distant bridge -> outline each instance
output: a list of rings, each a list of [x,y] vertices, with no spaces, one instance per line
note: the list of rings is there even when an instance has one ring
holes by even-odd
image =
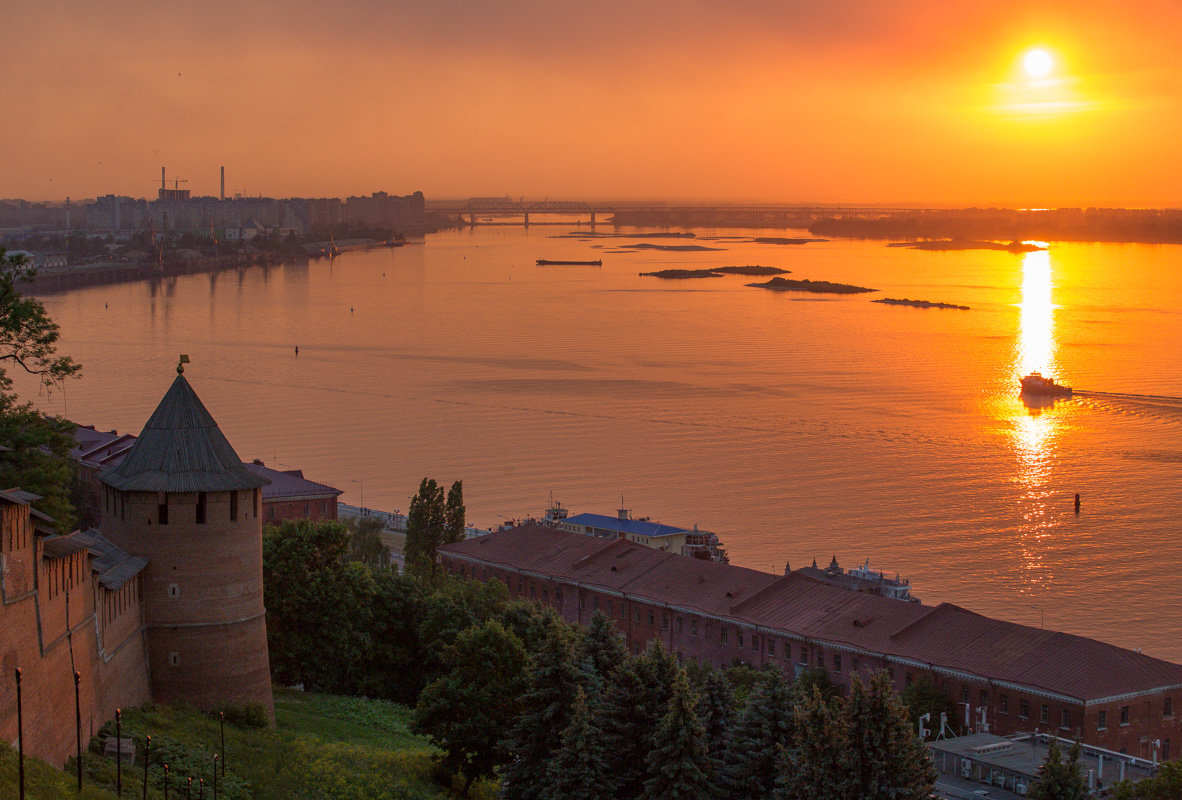
[[[659,216],[683,220],[721,218],[852,216],[873,216],[909,212],[913,213],[934,210],[930,209],[869,206],[840,206],[792,204],[722,204],[716,205],[607,202],[513,200],[509,198],[473,198],[466,201],[431,204],[432,210],[462,215],[472,225],[479,224],[478,217],[521,217],[524,224],[529,226],[531,214],[589,215],[590,224],[595,225],[598,217],[615,216]]]

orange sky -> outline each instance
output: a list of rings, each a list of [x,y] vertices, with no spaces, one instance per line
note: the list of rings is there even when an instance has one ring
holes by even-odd
[[[7,4],[0,99],[7,121],[0,128],[0,197],[55,199],[108,193],[153,196],[162,164],[196,193],[216,194],[218,165],[227,167],[227,190],[278,196],[324,196],[421,190],[430,198],[507,194],[532,197],[646,197],[947,204],[1182,206],[1182,4],[1172,0],[1060,0],[1043,2],[780,0],[650,2],[614,0],[569,4],[545,0],[336,0],[167,0],[163,2],[39,0]],[[1020,70],[1022,53],[1042,45],[1057,59],[1051,82],[1036,84]]]

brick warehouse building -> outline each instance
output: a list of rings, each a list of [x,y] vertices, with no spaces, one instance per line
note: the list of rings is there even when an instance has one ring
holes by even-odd
[[[179,375],[117,468],[98,473],[104,487],[101,528],[54,536],[48,520],[29,505],[36,497],[15,489],[0,493],[0,692],[0,736],[12,744],[18,738],[13,670],[22,668],[25,752],[58,765],[74,754],[74,670],[78,670],[84,736],[90,737],[118,708],[156,701],[185,700],[204,707],[258,704],[273,712],[262,593],[260,490],[266,479],[249,473],[183,376]]]
[[[824,668],[835,683],[847,685],[852,675],[887,669],[899,690],[926,676],[946,692],[959,710],[952,726],[961,732],[1009,733],[1040,730],[1142,758],[1176,759],[1182,746],[1182,718],[1176,706],[1182,698],[1182,666],[1087,638],[991,619],[948,603],[931,606],[845,590],[793,572],[783,576],[656,551],[622,540],[607,540],[536,526],[525,526],[440,547],[443,568],[468,579],[505,581],[513,594],[553,606],[566,620],[586,625],[597,609],[611,616],[633,653],[659,637],[674,653],[719,667],[742,661],[757,667],[773,664],[797,673],[806,668]]]

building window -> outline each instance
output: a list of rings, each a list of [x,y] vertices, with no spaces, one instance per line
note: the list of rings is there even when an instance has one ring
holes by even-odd
[[[205,492],[199,492],[198,494],[196,508],[196,524],[204,524],[206,521],[206,510],[207,496]]]
[[[965,703],[969,702],[970,696],[970,689],[966,686],[962,686],[961,697],[961,702]]]
[[[238,521],[238,491],[234,491],[230,493],[229,504],[230,506],[229,511],[230,521]]]
[[[168,596],[173,599],[179,598],[180,592],[178,583],[171,583],[168,587]]]
[[[913,674],[910,670],[905,673],[905,686],[909,688],[912,684],[914,679]]]
[[[1172,701],[1173,697],[1165,697],[1163,703],[1163,716],[1172,716],[1173,714]]]
[[[1106,710],[1099,710],[1097,718],[1097,730],[1102,731],[1107,729],[1107,717]]]
[[[775,640],[769,637],[767,640],[767,644],[768,652],[769,656],[774,656],[776,651],[776,645]]]
[[[1162,743],[1161,760],[1166,761],[1170,760],[1170,738],[1165,738]]]
[[[310,517],[310,501],[305,501],[304,506],[304,517]]]
[[[743,637],[743,633],[740,629],[736,634],[737,647],[742,648],[744,643]]]
[[[679,615],[676,619],[676,629],[679,634],[683,631],[683,619]]]
[[[1120,709],[1120,725],[1124,726],[1130,724],[1130,706],[1122,706]]]
[[[1025,699],[1020,699],[1019,716],[1023,719],[1028,719],[1030,715],[1030,710],[1029,701]]]
[[[662,613],[662,625],[661,627],[663,631],[669,629],[669,615],[666,613]]]
[[[158,521],[160,525],[168,525],[168,504],[166,496],[158,503]]]
[[[833,667],[834,671],[840,673],[842,670],[842,658],[840,654],[833,654]]]
[[[859,658],[855,657],[851,659],[851,672],[857,672],[859,668]]]
[[[267,519],[275,519],[275,507],[271,504],[267,509]]]
[[[983,707],[989,707],[989,690],[981,689],[979,695],[979,705]]]
[[[586,609],[586,598],[584,594],[580,591],[579,598],[579,609]]]
[[[641,611],[639,607],[634,607],[634,619],[638,624],[641,620]]]
[[[170,652],[168,657],[170,665],[175,667],[180,665],[180,658],[179,653],[174,651]]]
[[[722,628],[720,632],[720,643],[724,645],[728,644],[729,634],[728,629]]]
[[[816,663],[818,668],[823,669],[824,667],[824,659],[823,652],[819,647],[816,651]]]
[[[563,598],[563,594],[561,590],[557,589],[555,591],[555,603],[561,606]]]
[[[756,634],[752,634],[751,641],[751,649],[756,652],[758,652],[760,647],[760,637]]]
[[[1008,714],[1008,695],[1002,694],[999,697],[999,709],[1000,713]]]
[[[1071,725],[1071,717],[1069,709],[1063,709],[1061,712],[1061,729],[1070,729]]]
[[[598,596],[592,596],[592,611],[598,611]]]
[[[655,625],[654,612],[650,609],[648,613],[648,623],[651,628]]]
[[[809,662],[809,650],[807,646],[802,646],[800,649],[799,663],[803,665],[807,666]]]
[[[698,621],[696,618],[692,618],[690,624],[690,631],[691,635],[696,636],[698,635]]]
[[[896,677],[895,668],[892,666],[887,669],[889,678],[892,684],[894,684]]]
[[[1050,708],[1048,704],[1042,704],[1040,711],[1040,721],[1044,723],[1049,723],[1050,715]]]

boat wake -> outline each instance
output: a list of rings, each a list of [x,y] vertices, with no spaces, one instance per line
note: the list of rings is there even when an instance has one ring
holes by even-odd
[[[1092,397],[1100,399],[1121,400],[1125,401],[1140,402],[1157,405],[1177,406],[1182,408],[1182,397],[1108,392],[1080,390],[1076,389],[1072,393],[1078,397]]]

